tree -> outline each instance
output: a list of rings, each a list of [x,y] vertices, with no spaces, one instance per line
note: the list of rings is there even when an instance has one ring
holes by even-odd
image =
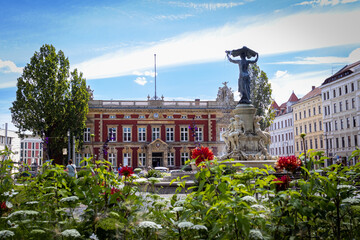
[[[264,71],[260,70],[259,66],[255,62],[250,69],[250,73],[251,83],[250,87],[251,89],[251,99],[252,103],[256,109],[256,115],[262,116],[265,118],[260,122],[262,130],[270,126],[272,120],[274,119],[275,115],[274,111],[270,107],[272,100],[271,96],[272,92],[271,85],[268,81],[268,77]]]
[[[20,135],[26,131],[32,131],[34,135],[41,136],[44,142],[44,156],[48,159],[54,159],[56,163],[63,163],[62,149],[66,148],[67,138],[67,133],[70,129],[72,136],[77,136],[81,141],[85,124],[86,116],[88,112],[88,106],[89,94],[86,89],[86,80],[83,78],[82,73],[78,73],[77,69],[70,73],[70,66],[69,61],[61,50],[57,54],[54,46],[45,44],[41,47],[39,52],[35,52],[34,56],[30,59],[30,63],[26,65],[23,71],[22,76],[17,79],[17,86],[16,99],[10,109],[12,113],[12,120],[15,126],[19,128]]]

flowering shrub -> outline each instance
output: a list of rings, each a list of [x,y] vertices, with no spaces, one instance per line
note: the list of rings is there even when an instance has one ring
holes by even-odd
[[[192,154],[191,158],[194,159],[197,167],[201,162],[205,161],[212,160],[214,159],[214,155],[212,151],[207,147],[206,147],[200,146],[202,147],[196,147],[196,148],[192,150]]]
[[[289,185],[289,183],[291,180],[289,176],[287,175],[282,176],[281,178],[277,178],[273,180],[275,182],[276,186],[276,190],[278,191],[282,191],[287,189]]]
[[[281,170],[285,169],[286,170],[291,172],[295,172],[302,164],[301,160],[296,157],[293,154],[292,156],[282,157],[279,158],[275,164],[275,167]]]
[[[120,174],[125,176],[125,178],[126,178],[132,175],[133,173],[134,175],[134,172],[132,168],[127,166],[123,166],[125,167],[122,167],[119,173]]]

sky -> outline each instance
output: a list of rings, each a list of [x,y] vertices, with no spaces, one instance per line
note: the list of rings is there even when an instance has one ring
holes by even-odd
[[[154,54],[156,54],[156,79],[158,96],[163,95],[165,100],[216,100],[218,88],[225,82],[234,90],[235,99],[239,99],[237,84],[239,72],[238,67],[226,59],[225,50],[232,50],[246,46],[259,53],[258,65],[267,75],[273,91],[272,97],[279,105],[287,101],[293,91],[300,98],[310,91],[312,86],[320,86],[323,81],[344,66],[360,60],[360,33],[356,27],[360,22],[360,0],[239,0],[198,1],[174,0],[80,0],[74,1],[20,0],[14,1],[0,0],[0,129],[6,123],[10,123],[9,129],[16,129],[11,123],[11,114],[9,109],[16,98],[16,88],[17,78],[21,76],[23,68],[34,54],[43,44],[52,44],[57,50],[62,50],[69,59],[72,70],[76,68],[83,74],[94,93],[94,100],[146,100],[148,95],[154,96],[155,89]]]

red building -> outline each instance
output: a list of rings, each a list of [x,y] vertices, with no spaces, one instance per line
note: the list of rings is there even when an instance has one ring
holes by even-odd
[[[35,163],[38,165],[42,165],[43,150],[41,145],[42,141],[40,138],[32,137],[33,136],[28,136],[22,139],[21,138],[20,153],[20,161],[30,165]]]
[[[87,124],[84,135],[84,146],[82,152],[77,154],[76,161],[77,166],[83,157],[88,157],[94,154],[96,158],[104,158],[111,162],[114,167],[120,164],[136,167],[149,167],[164,166],[172,169],[181,167],[191,156],[191,150],[200,144],[211,148],[216,156],[223,150],[224,144],[220,137],[222,132],[228,125],[231,111],[235,106],[231,90],[225,85],[220,89],[216,101],[201,101],[197,99],[193,101],[166,101],[162,100],[132,101],[118,101],[90,100]],[[103,154],[102,147],[109,138],[107,154]]]

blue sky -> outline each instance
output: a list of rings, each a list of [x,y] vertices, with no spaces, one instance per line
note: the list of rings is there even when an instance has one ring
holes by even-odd
[[[69,58],[71,67],[80,69],[93,91],[95,99],[132,99],[145,100],[148,94],[154,96],[154,54],[157,53],[157,93],[164,96],[166,100],[193,100],[197,98],[204,100],[214,100],[222,82],[228,81],[238,99],[237,87],[238,67],[226,60],[224,51],[240,48],[245,45],[259,53],[258,65],[266,72],[273,87],[273,97],[279,104],[286,101],[293,90],[300,97],[310,91],[312,85],[319,86],[326,78],[346,64],[360,60],[360,33],[356,27],[360,22],[360,1],[356,0],[249,0],[235,1],[227,0],[210,1],[150,0],[137,1],[131,0],[42,1],[38,0],[10,1],[0,0],[0,128],[6,122],[11,122],[10,106],[15,97],[17,79],[33,54],[44,44],[53,44],[57,50],[62,50]]]

